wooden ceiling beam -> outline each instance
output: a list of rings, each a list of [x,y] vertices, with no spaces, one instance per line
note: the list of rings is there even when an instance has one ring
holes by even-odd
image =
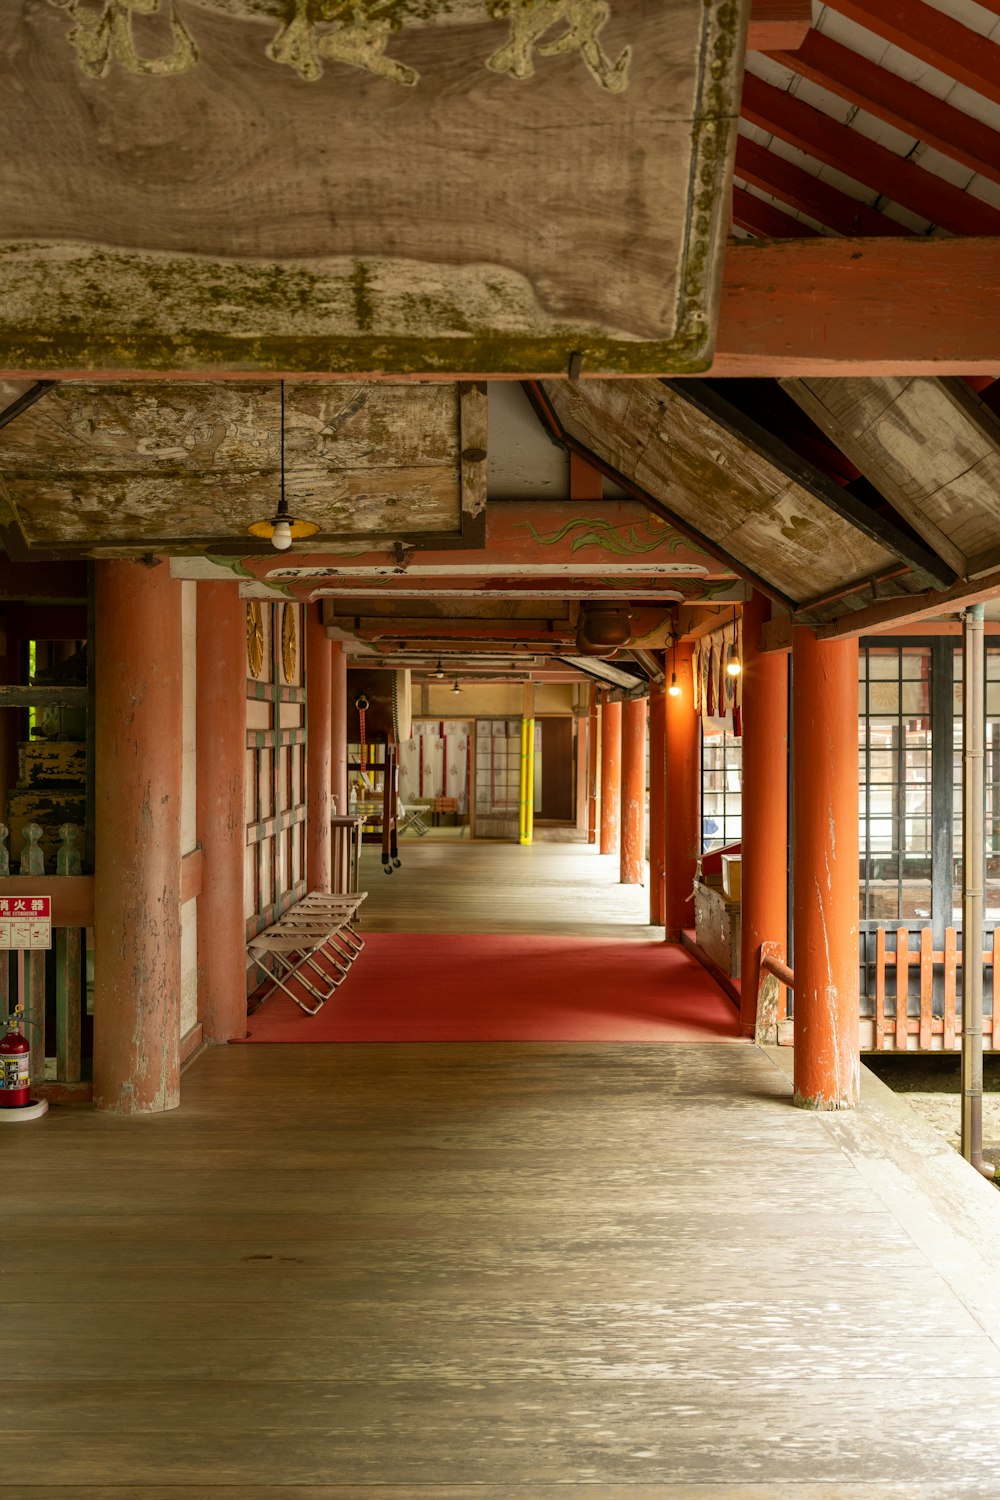
[[[996,103],[1000,103],[1000,53],[995,45],[940,10],[919,0],[832,0],[832,8],[865,28]],[[995,0],[985,8],[999,10]]]
[[[819,231],[788,214],[774,204],[758,197],[741,187],[734,185],[732,199],[732,217],[734,225],[759,238],[770,239],[808,238],[818,235]]]
[[[848,236],[908,237],[912,231],[883,214],[748,138],[740,135],[737,141],[735,164],[736,174],[840,234]]]
[[[741,108],[743,117],[811,156],[956,235],[1000,234],[1000,211],[965,192],[792,95],[752,75],[745,74]]]
[[[887,632],[939,615],[956,613],[974,604],[989,602],[1000,597],[1000,569],[977,581],[964,580],[944,592],[933,591],[876,602],[862,609],[850,612],[817,628],[815,633],[822,639],[842,638]]]
[[[770,54],[774,61],[898,129],[968,167],[972,171],[1000,184],[1000,132],[817,31],[812,31],[797,50],[782,50]]]
[[[982,295],[1000,279],[1000,237],[799,238],[790,240],[744,242],[727,246],[714,360],[706,374],[753,376],[843,374],[962,375],[996,376],[1000,371],[1000,298]],[[326,338],[319,328],[304,331],[298,347],[299,368],[290,368],[263,339],[236,348],[231,362],[208,369],[182,365],[162,370],[143,364],[144,341],[137,333],[134,369],[98,370],[79,367],[46,372],[34,366],[0,369],[0,378],[21,379],[55,373],[64,378],[102,384],[151,380],[241,383],[284,378],[297,383],[330,383],[344,378],[330,372]],[[444,369],[425,371],[412,379],[450,382],[460,377]],[[399,381],[408,378],[374,369],[358,379]],[[602,375],[600,363],[584,367],[583,378]],[[541,374],[528,368],[515,378],[541,379]],[[485,369],[476,379],[497,378],[497,372]]]
[[[915,237],[886,240],[816,238],[798,241],[748,242],[728,248],[714,361],[708,374],[721,376],[997,374],[1000,369],[1000,298],[982,295],[1000,280],[1000,239]]]
[[[805,39],[811,27],[812,15],[810,0],[752,0],[747,41],[747,50],[765,52],[780,49],[794,51]]]
[[[889,516],[878,514],[849,490],[835,483],[782,441],[736,407],[711,384],[703,381],[666,381],[667,385],[797,484],[843,520],[892,553],[914,573],[917,584],[947,586],[955,581],[957,570],[944,561],[938,552]],[[799,607],[808,608],[806,601]]]

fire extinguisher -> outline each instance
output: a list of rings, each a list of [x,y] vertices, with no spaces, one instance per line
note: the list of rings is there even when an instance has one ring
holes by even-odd
[[[24,1010],[18,1007],[8,1020],[9,1031],[0,1041],[0,1108],[19,1108],[30,1105],[30,1044],[17,1027]]]

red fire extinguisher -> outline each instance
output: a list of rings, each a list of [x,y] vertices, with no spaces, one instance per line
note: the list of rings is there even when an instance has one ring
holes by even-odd
[[[30,1045],[17,1026],[24,1010],[17,1008],[8,1020],[9,1031],[0,1041],[0,1108],[24,1107],[30,1104]]]

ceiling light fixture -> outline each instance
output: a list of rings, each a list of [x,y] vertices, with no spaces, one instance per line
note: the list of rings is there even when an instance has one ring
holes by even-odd
[[[434,673],[435,678],[442,679],[446,676],[443,668],[441,659],[439,657]]]
[[[742,668],[736,638],[736,610],[734,605],[733,618],[733,638],[728,648],[726,656],[726,670],[729,676],[736,677],[740,675]]]
[[[459,694],[462,690],[457,676],[453,685],[452,692],[455,694]]]
[[[297,519],[290,515],[285,493],[285,396],[284,381],[280,381],[280,491],[277,511],[273,517],[252,524],[247,528],[250,535],[270,540],[275,550],[286,551],[291,547],[292,541],[315,535],[319,530],[318,524],[302,519]]]
[[[676,670],[676,634],[674,633],[671,638],[671,676],[668,694],[675,698],[681,696],[681,689],[677,681]]]

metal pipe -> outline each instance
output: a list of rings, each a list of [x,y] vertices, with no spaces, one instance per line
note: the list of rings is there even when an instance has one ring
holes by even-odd
[[[976,604],[963,611],[963,853],[962,1068],[961,1152],[965,1159],[985,1175],[991,1177],[994,1169],[982,1161],[983,1058],[983,942],[985,863],[984,838],[985,793],[985,699],[984,604]]]

